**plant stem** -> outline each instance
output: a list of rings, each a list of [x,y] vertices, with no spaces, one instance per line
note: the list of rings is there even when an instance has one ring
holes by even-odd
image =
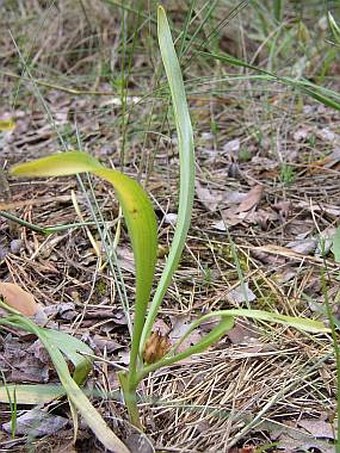
[[[140,420],[138,408],[137,403],[137,387],[138,383],[134,382],[131,378],[130,374],[128,372],[124,372],[120,371],[122,372],[118,372],[118,376],[120,384],[124,397],[124,401],[128,411],[130,422],[136,427],[141,430],[144,430]]]
[[[90,225],[95,225],[95,222],[77,222],[70,224],[59,224],[52,226],[45,227],[41,227],[38,225],[33,224],[22,219],[6,211],[0,210],[0,217],[3,217],[7,219],[31,230],[38,233],[45,235],[49,235],[58,232],[67,230],[73,228],[77,228]]]
[[[325,268],[321,272],[321,286],[326,308],[326,312],[329,320],[334,349],[335,360],[336,366],[336,376],[337,398],[337,433],[336,444],[335,449],[336,453],[340,453],[340,349],[338,343],[337,337],[336,326],[330,303],[326,279],[326,274],[328,270],[326,261],[324,259],[324,264]]]

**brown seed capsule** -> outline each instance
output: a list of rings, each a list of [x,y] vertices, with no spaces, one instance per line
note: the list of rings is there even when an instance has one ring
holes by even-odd
[[[167,335],[163,335],[158,331],[156,332],[152,332],[149,338],[146,342],[145,347],[143,353],[143,359],[145,363],[150,364],[154,363],[164,357],[171,347],[171,343]]]

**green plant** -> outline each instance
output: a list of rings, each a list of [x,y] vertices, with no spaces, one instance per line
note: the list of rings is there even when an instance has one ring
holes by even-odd
[[[4,388],[6,392],[11,414],[11,420],[10,418],[11,424],[11,433],[13,439],[15,436],[17,424],[17,406],[16,393],[15,391],[11,394],[7,386],[5,377],[1,369],[0,372],[2,379],[4,383]]]
[[[283,77],[273,72],[263,69],[233,56],[227,54],[199,51],[199,55],[204,55],[218,61],[224,62],[236,67],[240,67],[252,70],[258,73],[257,75],[251,76],[252,80],[257,80],[269,82],[277,82],[312,98],[328,107],[332,108],[336,110],[340,110],[340,96],[338,92],[315,84],[305,79],[299,79],[288,77]],[[260,142],[260,131],[256,131],[257,138]],[[248,74],[246,78],[251,78]]]
[[[336,230],[335,234],[334,232],[332,248],[331,249],[333,253],[335,261],[339,263],[340,263],[340,225]]]
[[[294,182],[295,178],[295,173],[294,169],[291,165],[284,163],[281,165],[280,172],[280,178],[281,182],[285,185],[290,185]]]
[[[332,42],[333,42],[335,46],[339,47],[340,45],[340,28],[336,21],[331,13],[332,12],[328,12],[328,23],[332,38]]]
[[[151,331],[161,303],[177,267],[184,247],[191,220],[194,192],[194,153],[192,127],[186,101],[183,80],[164,9],[159,6],[158,13],[158,34],[161,53],[170,89],[178,138],[180,157],[180,187],[178,217],[173,241],[163,273],[157,285],[153,299],[149,302],[154,278],[157,252],[157,227],[155,214],[148,196],[137,182],[116,170],[108,169],[101,165],[99,161],[89,155],[79,151],[62,153],[13,167],[12,174],[19,176],[62,176],[90,172],[112,184],[122,208],[134,254],[136,273],[135,315],[131,341],[129,370],[119,372],[119,378],[130,419],[135,426],[141,427],[136,394],[139,383],[150,373],[162,367],[171,365],[194,354],[202,352],[221,338],[234,324],[234,318],[239,316],[277,323],[281,323],[303,330],[314,332],[323,332],[328,331],[322,323],[304,318],[296,318],[258,310],[225,310],[209,313],[194,321],[180,340],[170,348],[165,339]],[[107,448],[115,449],[122,452],[126,451],[95,410],[79,386],[83,383],[91,366],[91,362],[78,352],[90,355],[89,349],[78,340],[64,334],[39,327],[13,310],[6,307],[12,313],[7,317],[0,320],[2,324],[24,329],[38,336],[50,354],[62,384],[69,398],[72,407],[78,409],[90,426]],[[178,352],[178,348],[189,335],[203,322],[213,317],[218,320],[214,328],[199,341],[182,352]],[[69,373],[63,354],[78,364],[72,377]],[[160,352],[152,356],[144,354],[152,341],[160,343],[154,347]],[[17,388],[17,401],[20,401],[20,388]],[[5,302],[0,305],[6,308]],[[109,441],[104,437],[109,435]]]
[[[80,412],[92,430],[105,446],[106,448],[127,453],[128,449],[109,428],[79,386],[83,384],[92,366],[91,360],[86,357],[92,354],[92,350],[85,344],[79,340],[62,332],[40,327],[4,302],[0,300],[0,307],[9,312],[9,316],[0,318],[0,325],[24,330],[37,336],[48,352],[63,388],[57,386],[47,387],[47,393],[43,394],[43,387],[39,387],[40,393],[30,392],[31,388],[26,386],[6,385],[2,389],[1,399],[18,404],[36,404],[59,397],[66,393],[68,397],[74,422],[74,426],[78,426],[76,409]],[[74,371],[71,377],[68,366],[64,356],[74,365]]]
[[[242,149],[241,147],[239,154],[239,158],[240,162],[247,162],[251,160],[252,156],[251,152],[247,147],[243,147]]]
[[[281,23],[283,18],[284,4],[284,0],[274,0],[273,3],[273,13],[275,20],[279,23]]]

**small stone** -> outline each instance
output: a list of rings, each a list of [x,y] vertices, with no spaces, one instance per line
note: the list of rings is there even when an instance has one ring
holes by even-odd
[[[21,250],[23,245],[23,241],[20,239],[15,239],[11,241],[10,245],[10,249],[12,254],[17,255],[19,254]]]

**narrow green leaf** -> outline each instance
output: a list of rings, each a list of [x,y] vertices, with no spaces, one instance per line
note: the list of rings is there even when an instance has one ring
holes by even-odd
[[[328,12],[328,21],[329,27],[331,31],[334,41],[336,45],[340,46],[340,28],[336,21],[331,13],[332,12]]]
[[[0,402],[5,403],[9,403],[9,398],[12,402],[14,399],[14,395],[16,395],[18,405],[29,405],[46,404],[55,399],[66,396],[66,392],[61,384],[6,384],[1,386],[0,387]],[[121,400],[121,395],[119,389],[112,392],[107,392],[97,389],[82,387],[83,394],[93,398],[108,399],[120,402]]]
[[[234,317],[245,317],[265,321],[282,324],[308,332],[315,333],[323,333],[330,332],[330,329],[326,327],[322,322],[301,317],[292,317],[273,312],[269,312],[260,310],[242,309],[232,309],[230,310],[221,310],[204,315],[199,321],[207,320],[216,316],[221,317],[229,316]]]
[[[284,0],[274,0],[273,3],[273,14],[276,21],[280,24],[282,23],[284,6]]]
[[[230,316],[225,317],[221,317],[221,319],[217,326],[216,326],[197,343],[189,348],[186,352],[189,350],[194,351],[193,347],[198,350],[189,354],[190,355],[202,351],[217,341],[223,335],[228,331],[232,329],[234,325],[234,318]],[[172,349],[172,351],[176,352],[181,344],[190,336],[193,331],[199,327],[199,325],[205,322],[205,318],[202,317],[197,320],[191,323],[187,330],[180,340],[176,343]]]
[[[194,194],[194,187],[195,169],[193,135],[190,117],[186,99],[184,85],[180,67],[173,43],[171,33],[164,8],[160,5],[158,8],[158,37],[162,60],[164,65],[170,89],[174,112],[175,121],[178,138],[178,144],[180,159],[180,180],[179,203],[178,214],[174,236],[165,267],[162,274],[152,301],[143,332],[140,344],[141,351],[143,349],[145,342],[149,336],[160,305],[171,281],[171,279],[178,265],[185,243],[188,230],[190,226]]]
[[[186,350],[181,353],[175,355],[174,358],[178,361],[190,356],[190,355],[195,354],[202,352],[215,343],[227,332],[233,328],[234,324],[234,318],[231,316],[223,316],[217,326],[215,327],[197,343],[191,346]],[[174,348],[177,349],[182,342],[190,335],[192,331],[196,329],[205,319],[201,318],[193,323],[183,337]]]
[[[247,68],[255,71],[261,75],[260,79],[267,81],[275,81],[297,90],[313,98],[323,104],[336,110],[340,110],[340,97],[338,93],[334,91],[317,85],[306,80],[297,80],[292,78],[279,76],[276,74],[253,65],[251,65],[238,58],[225,54],[212,53],[208,52],[200,52],[200,54],[212,57],[213,58],[230,64],[234,66]],[[264,75],[266,79],[262,79]]]
[[[162,359],[155,363],[147,366],[140,371],[139,378],[141,379],[151,372],[164,366],[168,366],[193,355],[204,351],[209,347],[217,342],[227,331],[231,330],[234,324],[234,318],[231,316],[223,316],[218,324],[213,329],[194,345],[191,346],[184,351],[172,356],[171,355],[163,357]],[[191,324],[186,333],[169,353],[177,349],[180,345],[206,318],[202,317]]]
[[[246,317],[259,320],[282,324],[304,331],[314,333],[329,333],[330,329],[321,322],[305,318],[293,317],[260,310],[238,309],[233,309],[229,310],[224,310],[208,313],[192,323],[185,334],[175,346],[176,349],[191,333],[195,329],[202,323],[212,318],[222,318],[218,325],[195,345],[180,353],[173,356],[166,356],[159,361],[143,368],[138,375],[138,379],[141,379],[151,372],[164,366],[168,366],[192,355],[203,351],[212,345],[228,331],[233,327],[234,318],[239,317]]]
[[[322,92],[322,87],[312,86],[312,87],[307,83],[299,83],[298,81],[294,83],[297,88],[305,94],[311,97],[328,107],[332,108],[336,110],[340,110],[340,102],[327,95]]]

